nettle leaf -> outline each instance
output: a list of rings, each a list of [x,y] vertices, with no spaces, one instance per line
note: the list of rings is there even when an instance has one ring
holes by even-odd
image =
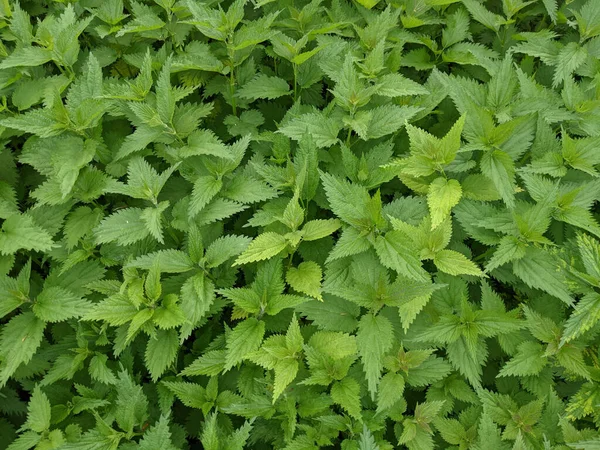
[[[546,292],[560,299],[567,304],[572,305],[573,301],[563,277],[560,271],[555,258],[550,254],[541,250],[531,250],[524,258],[518,260],[513,263],[513,272],[526,283],[526,285]]]
[[[49,251],[53,246],[52,236],[43,228],[37,225],[33,219],[27,215],[15,214],[7,218],[2,225],[0,233],[0,252],[5,255],[14,253],[21,249],[39,251]]]
[[[51,286],[43,290],[38,296],[33,307],[33,311],[37,317],[47,322],[56,322],[63,321],[70,318],[83,316],[91,307],[91,303],[83,299],[63,288],[56,286]]]
[[[338,178],[328,174],[323,173],[321,176],[327,197],[333,211],[341,220],[357,228],[367,227],[372,220],[369,214],[368,207],[371,200],[367,190],[363,187]]]
[[[320,266],[316,263],[311,261],[301,263],[297,268],[289,268],[286,274],[286,280],[291,287],[298,291],[306,294],[323,301],[321,293],[322,289],[321,285],[322,277],[322,271]]]
[[[542,345],[536,342],[527,341],[519,345],[517,353],[513,358],[504,365],[498,376],[522,376],[537,375],[544,367],[547,363],[547,359],[545,357],[545,350]]]
[[[123,371],[118,374],[118,380],[116,386],[118,397],[116,404],[119,408],[115,416],[116,421],[120,428],[128,433],[132,433],[135,427],[139,427],[144,423],[148,416],[148,400],[143,391],[141,386],[137,385],[127,372]]]
[[[440,177],[434,180],[429,186],[427,198],[431,216],[431,228],[434,229],[446,219],[450,213],[452,207],[456,205],[460,201],[462,194],[462,189],[460,184],[457,180]]]
[[[312,241],[317,240],[330,235],[336,231],[341,227],[341,222],[336,219],[328,219],[326,220],[315,220],[309,221],[305,223],[302,229],[302,236],[303,240],[308,241]]]
[[[333,118],[327,117],[322,113],[307,113],[292,119],[285,125],[279,128],[278,132],[283,134],[291,139],[298,141],[302,140],[305,134],[309,134],[312,138],[316,146],[321,148],[330,147],[338,142],[338,135],[342,128],[341,122]]]
[[[353,417],[360,421],[361,418],[360,387],[357,381],[351,377],[347,377],[342,380],[334,383],[331,388],[330,394],[333,401],[338,404]]]
[[[162,415],[157,423],[146,431],[139,445],[140,450],[159,450],[163,449],[168,450],[174,450],[177,448],[172,443],[171,436],[171,432],[169,428],[169,421]]]
[[[30,312],[25,312],[13,317],[4,327],[0,335],[0,355],[4,359],[0,368],[0,386],[4,386],[21,364],[27,364],[31,359],[42,342],[46,323]]]
[[[462,275],[460,274],[479,276],[484,276],[483,272],[478,268],[476,264],[471,261],[465,256],[463,254],[453,250],[444,249],[437,253],[434,258],[434,262],[436,266],[440,271],[453,275]]]
[[[378,387],[377,406],[377,413],[387,410],[403,398],[403,394],[405,387],[405,382],[404,377],[400,374],[391,372],[384,375],[381,379]]]
[[[98,243],[106,243],[115,241],[121,245],[126,245],[131,244],[143,239],[150,234],[150,233],[142,216],[143,210],[139,208],[128,208],[117,212],[102,220],[102,221],[95,230],[96,239]]]
[[[179,346],[179,340],[177,332],[172,329],[170,330],[157,330],[156,335],[149,338],[145,354],[145,362],[154,382],[156,381],[175,360]]]
[[[600,1],[428,0],[387,3],[376,0],[295,1],[284,7],[275,1],[109,0],[91,2],[0,2],[2,29],[0,60],[0,447],[10,449],[111,450],[201,448],[211,450],[340,448],[344,450],[553,449],[597,447],[600,397],[597,346],[600,329],[600,104],[599,99]]]
[[[269,259],[277,255],[287,247],[288,243],[287,239],[282,235],[272,232],[268,232],[262,234],[257,237],[248,245],[246,249],[235,261],[234,265],[239,265],[262,260]]]
[[[515,174],[514,163],[508,154],[500,150],[493,151],[484,153],[481,159],[480,165],[482,173],[492,181],[498,192],[508,207],[511,208],[515,205],[514,197],[515,189]]]
[[[600,314],[597,307],[600,305],[600,295],[594,292],[593,293],[589,293],[582,297],[575,306],[574,310],[569,317],[565,325],[564,333],[560,343],[565,343],[574,339],[592,329],[600,319]]]
[[[415,250],[411,246],[409,238],[403,233],[396,231],[392,231],[383,236],[378,236],[375,242],[375,249],[383,265],[396,271],[400,274],[415,280],[424,281],[427,277],[426,272],[422,269],[420,261]]]
[[[32,394],[28,405],[27,420],[24,427],[30,430],[38,433],[42,433],[50,428],[51,420],[51,405],[45,393],[37,385]]]
[[[222,264],[231,258],[238,255],[246,250],[252,240],[244,236],[236,236],[230,235],[228,236],[224,236],[211,243],[206,250],[205,257],[207,267],[216,267]]]
[[[227,337],[227,351],[224,370],[228,370],[248,356],[250,352],[257,350],[261,343],[265,332],[265,322],[253,318],[248,318],[236,326]]]
[[[287,95],[291,92],[287,83],[284,79],[276,77],[272,77],[262,74],[260,74],[245,84],[242,88],[237,91],[237,95],[242,98],[251,100],[262,99],[273,99]]]
[[[374,400],[383,367],[383,356],[392,347],[394,335],[392,325],[386,317],[379,315],[368,314],[362,317],[358,325],[357,340],[358,349],[364,368],[368,385],[368,389]]]
[[[221,189],[223,184],[221,179],[215,178],[211,176],[201,176],[195,181],[193,190],[190,198],[189,209],[189,216],[192,220],[214,197]]]

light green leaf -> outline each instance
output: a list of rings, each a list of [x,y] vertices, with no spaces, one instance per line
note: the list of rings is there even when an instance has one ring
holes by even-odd
[[[322,290],[321,284],[322,276],[322,271],[320,266],[316,263],[312,261],[307,261],[302,263],[296,268],[289,268],[286,274],[286,280],[291,287],[297,291],[301,292],[323,301],[321,292]]]
[[[51,412],[51,405],[45,393],[37,385],[32,394],[28,405],[27,420],[25,424],[25,428],[34,431],[38,433],[42,433],[50,428]]]
[[[91,307],[91,303],[63,288],[56,286],[44,288],[38,296],[33,306],[33,313],[42,320],[49,322],[58,322],[66,320],[70,318],[83,316]]]
[[[261,343],[265,332],[265,322],[253,318],[248,318],[236,326],[229,334],[226,339],[227,343],[227,352],[224,370],[227,371],[247,357],[250,352],[257,350]]]
[[[284,236],[273,232],[268,232],[260,235],[253,240],[242,254],[238,257],[234,263],[234,266],[271,258],[277,255],[287,247],[287,241]]]
[[[358,351],[362,361],[368,384],[368,389],[371,394],[372,399],[375,399],[383,365],[383,357],[388,350],[390,350],[394,342],[394,334],[392,325],[388,319],[382,315],[365,314],[361,319],[358,326],[357,341]]]
[[[226,235],[219,238],[209,245],[206,251],[205,258],[207,267],[216,267],[222,264],[229,259],[240,254],[245,250],[246,250],[252,239],[245,236]]]
[[[137,385],[127,372],[123,371],[118,374],[118,381],[116,385],[117,398],[115,411],[115,418],[117,423],[121,429],[128,433],[132,433],[134,428],[143,425],[148,416],[148,401],[143,391],[141,386]]]
[[[332,386],[330,394],[333,401],[338,404],[354,418],[361,421],[360,385],[352,377],[345,377],[343,380],[335,382]]]
[[[273,77],[263,74],[259,74],[240,88],[237,92],[237,95],[242,98],[251,100],[262,99],[273,99],[287,95],[290,93],[289,85],[284,79],[277,77]]]
[[[434,229],[443,222],[449,215],[453,206],[457,205],[462,196],[462,189],[460,184],[457,180],[438,177],[429,186],[427,200],[431,217],[431,229]]]
[[[375,245],[375,249],[383,265],[396,271],[401,275],[417,281],[424,281],[428,279],[426,271],[421,267],[421,263],[412,247],[412,243],[409,237],[398,231],[389,231],[385,236],[381,235],[376,238]]]
[[[567,288],[564,276],[559,267],[558,263],[552,255],[540,249],[532,249],[527,252],[526,256],[518,260],[513,263],[513,273],[530,287],[538,289],[548,293],[560,299],[568,305],[572,305],[573,300]]]
[[[179,347],[178,333],[174,329],[166,330],[159,329],[154,336],[149,338],[145,353],[145,364],[149,371],[153,381],[156,382],[165,371],[173,362],[176,358]]]
[[[326,147],[330,147],[338,142],[338,135],[342,127],[340,123],[336,120],[325,116],[322,112],[317,113],[307,113],[290,120],[288,123],[279,128],[278,132],[296,141],[301,141],[306,133],[311,135],[315,144],[321,148]]]
[[[379,413],[391,407],[397,402],[402,399],[405,386],[405,382],[404,378],[401,374],[390,372],[383,376],[379,384],[377,398],[377,412]]]
[[[139,450],[178,450],[172,443],[171,438],[171,432],[169,428],[169,422],[165,416],[161,416],[158,422],[146,431],[144,433],[143,437],[139,443]]]
[[[190,219],[194,218],[214,197],[221,189],[223,184],[221,179],[218,179],[211,176],[201,176],[195,181],[189,204],[189,215]]]
[[[42,342],[44,329],[45,329],[46,323],[38,318],[31,312],[25,312],[21,314],[13,317],[7,324],[3,325],[0,337],[0,355],[3,361],[0,367],[0,386],[4,386],[12,374],[18,369],[21,364],[29,362]]]
[[[2,225],[0,236],[0,253],[6,255],[14,253],[21,249],[39,251],[49,251],[53,246],[53,242],[49,233],[41,227],[37,225],[31,217],[27,215],[15,214],[7,218]]]
[[[137,258],[126,265],[126,267],[139,268],[137,269],[150,270],[156,263],[161,273],[182,273],[194,269],[194,264],[190,257],[183,251],[172,249],[166,249],[144,255]]]
[[[96,240],[99,244],[112,242],[116,241],[119,245],[129,245],[143,239],[150,234],[145,222],[142,217],[143,210],[139,208],[128,208],[117,212],[106,218],[96,227],[95,231]]]
[[[575,339],[595,326],[600,319],[600,294],[594,292],[590,292],[582,297],[575,306],[574,310],[569,317],[565,324],[565,329],[561,341],[561,345]]]
[[[491,180],[509,209],[513,208],[515,204],[514,194],[515,190],[515,172],[514,163],[508,154],[500,150],[486,151],[482,157],[480,163],[480,167],[483,174]]]
[[[317,240],[330,235],[336,231],[341,227],[341,222],[337,219],[319,219],[306,222],[302,229],[303,237],[303,241],[310,241]]]
[[[461,253],[451,250],[445,249],[437,253],[434,258],[434,262],[436,266],[440,271],[453,275],[463,275],[485,276],[479,267],[471,261]]]
[[[526,341],[519,345],[517,352],[511,360],[510,360],[503,366],[498,375],[499,377],[510,376],[524,376],[537,375],[544,367],[548,361],[544,354],[545,350],[543,346],[537,342],[531,341]]]

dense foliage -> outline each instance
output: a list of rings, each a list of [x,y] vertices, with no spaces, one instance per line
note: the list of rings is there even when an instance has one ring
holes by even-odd
[[[366,450],[407,449],[554,450],[600,449],[600,208],[600,0],[354,0],[180,0],[3,0],[0,4],[0,140],[0,449],[142,450],[205,449]]]

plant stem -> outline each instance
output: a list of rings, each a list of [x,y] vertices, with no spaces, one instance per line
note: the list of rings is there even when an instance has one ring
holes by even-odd
[[[230,68],[230,91],[231,101],[232,111],[234,116],[237,116],[237,111],[235,95],[235,79],[233,61],[232,62]]]
[[[297,100],[297,64],[293,63],[294,81],[293,79],[294,102],[298,101]]]

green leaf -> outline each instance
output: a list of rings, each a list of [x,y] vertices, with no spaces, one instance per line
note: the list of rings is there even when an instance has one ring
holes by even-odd
[[[427,272],[421,267],[421,263],[412,247],[412,242],[404,233],[397,231],[390,231],[384,236],[377,236],[375,243],[375,249],[383,265],[394,270],[404,276],[417,281],[424,281],[428,279]]]
[[[30,431],[24,432],[6,448],[9,450],[28,450],[36,446],[42,439],[42,435],[36,432]]]
[[[544,367],[547,363],[547,360],[544,354],[545,350],[538,342],[526,341],[519,345],[517,352],[513,358],[504,365],[498,375],[499,377],[506,376],[524,376],[537,375]]]
[[[117,378],[107,366],[108,356],[101,354],[97,354],[91,358],[89,365],[89,369],[90,377],[95,380],[99,381],[106,384],[113,385],[117,383]]]
[[[379,4],[379,0],[357,0],[358,3],[367,9],[372,9],[378,2]]]
[[[25,428],[38,433],[42,433],[50,428],[51,420],[51,405],[45,393],[37,385],[32,394],[28,405],[27,420],[24,426]]]
[[[453,206],[457,205],[462,196],[462,191],[460,183],[456,180],[452,179],[447,179],[443,177],[437,177],[429,186],[427,200],[431,216],[431,229],[434,229],[443,222],[449,215]]]
[[[325,294],[323,302],[317,301],[313,301],[305,303],[297,307],[297,311],[321,329],[324,330],[350,332],[354,331],[358,324],[356,318],[359,314],[359,310],[358,306],[346,300]]]
[[[5,316],[20,306],[24,300],[23,295],[28,293],[21,293],[17,281],[8,277],[0,277],[0,318]]]
[[[465,275],[484,276],[483,272],[478,268],[476,264],[471,261],[461,253],[451,250],[442,250],[435,255],[434,260],[435,266],[441,271],[453,275]]]
[[[579,27],[579,31],[582,39],[588,39],[600,35],[600,9],[595,1],[589,0],[578,10],[574,12]]]
[[[212,281],[206,278],[204,274],[199,273],[188,278],[183,284],[181,288],[181,300],[179,308],[183,315],[187,320],[181,327],[181,331],[182,339],[188,337],[194,328],[198,325],[201,320],[208,312],[212,306],[215,300],[215,287]]]
[[[39,251],[48,251],[54,246],[52,238],[48,232],[36,224],[32,218],[27,215],[20,215],[16,214],[7,218],[2,225],[0,236],[0,253],[5,255],[14,253],[21,249]]]
[[[202,409],[207,400],[205,388],[198,384],[185,382],[162,381],[162,384],[168,388],[184,405],[191,408]]]
[[[253,240],[242,254],[238,257],[234,263],[234,266],[267,259],[274,257],[284,250],[287,246],[287,241],[285,237],[277,233],[272,232],[268,232],[260,235]]]
[[[194,264],[190,257],[185,253],[179,250],[171,249],[166,249],[144,255],[139,257],[127,264],[127,267],[149,270],[156,264],[161,273],[181,273],[189,271],[194,268]]]
[[[77,246],[79,240],[90,234],[95,227],[99,224],[102,218],[102,210],[99,208],[93,209],[83,206],[74,210],[68,217],[65,224],[64,230],[67,240],[67,248],[70,249]]]
[[[341,124],[335,119],[327,117],[322,113],[307,113],[290,120],[288,123],[279,128],[278,132],[296,141],[301,141],[305,134],[310,134],[316,146],[321,148],[326,147],[330,147],[338,142],[338,135],[341,129]]]
[[[480,165],[482,173],[492,181],[498,192],[508,207],[512,209],[515,205],[514,195],[515,189],[515,172],[514,163],[508,154],[500,150],[486,151],[481,158]]]
[[[527,286],[541,290],[550,294],[560,299],[568,305],[572,305],[573,301],[564,281],[564,276],[560,271],[557,261],[549,254],[541,250],[529,250],[525,257],[513,263],[513,273],[519,278],[524,281]]]
[[[321,293],[322,289],[321,285],[322,275],[321,267],[316,263],[312,261],[307,261],[302,263],[296,268],[289,268],[286,274],[286,280],[291,287],[297,291],[301,292],[323,301]]]
[[[341,227],[341,222],[337,219],[331,219],[321,220],[317,219],[306,222],[302,229],[303,237],[303,241],[310,241],[317,240],[330,235],[336,231]]]
[[[145,222],[142,217],[143,210],[138,208],[128,208],[117,212],[102,220],[102,221],[95,230],[96,241],[100,244],[104,243],[115,242],[121,245],[129,245],[143,239],[150,234]]]
[[[356,184],[350,183],[344,179],[340,179],[329,174],[322,173],[321,177],[329,203],[333,212],[343,221],[357,228],[364,228],[370,225],[372,221],[368,209],[371,199],[366,189]]]
[[[201,176],[195,181],[189,204],[189,215],[190,219],[194,218],[215,196],[221,189],[223,184],[221,179],[218,179],[211,176]]]
[[[116,402],[117,407],[115,417],[117,423],[121,429],[130,434],[133,432],[134,428],[143,425],[148,416],[148,401],[140,386],[136,384],[127,372],[123,371],[118,374],[118,380],[116,386],[116,391],[118,396]]]
[[[332,386],[330,394],[333,401],[338,404],[354,418],[361,421],[361,414],[360,387],[356,380],[350,377],[345,377],[343,380],[335,382]]]
[[[151,336],[148,341],[145,354],[145,364],[149,371],[153,381],[156,381],[175,360],[179,347],[178,333],[174,329],[166,330],[159,330],[156,331],[155,336]]]
[[[355,115],[353,129],[358,133],[360,137],[366,140],[371,139],[377,139],[390,134],[398,132],[403,126],[421,110],[421,108],[412,106],[384,105],[373,109],[360,111]]]
[[[420,84],[409,79],[397,73],[392,73],[383,76],[379,79],[377,85],[376,83],[377,94],[388,97],[395,97],[413,95],[425,95],[430,92]]]
[[[139,444],[139,450],[176,450],[177,448],[172,444],[171,437],[171,432],[169,428],[169,422],[165,416],[161,416],[158,422],[146,431],[145,432]]]
[[[489,11],[480,3],[476,0],[462,0],[462,2],[466,7],[474,20],[478,21],[486,27],[492,30],[497,32],[500,28],[501,25],[505,22],[503,17]]]
[[[384,375],[379,383],[377,399],[377,412],[379,413],[391,408],[394,404],[402,399],[405,386],[405,381],[403,376],[397,373],[390,372]]]
[[[600,319],[600,293],[592,292],[583,296],[576,304],[573,311],[565,324],[565,327],[563,335],[561,339],[561,345],[565,343],[570,342],[594,327]]]
[[[237,91],[237,95],[242,98],[251,100],[262,99],[275,99],[289,94],[290,92],[289,86],[285,80],[281,78],[268,76],[263,74],[260,74],[245,84],[242,88]]]
[[[251,241],[251,239],[245,236],[240,236],[228,235],[217,239],[209,245],[206,251],[205,258],[207,267],[216,267],[222,264],[231,258],[238,255],[246,250]]]
[[[83,316],[91,307],[91,303],[75,295],[67,290],[57,286],[51,286],[44,289],[38,296],[33,306],[33,311],[37,317],[47,322],[58,322],[66,320],[70,318]]]
[[[247,357],[250,352],[257,350],[261,343],[265,332],[265,322],[253,318],[249,318],[238,324],[227,336],[227,351],[224,370],[227,371]]]
[[[21,314],[13,317],[7,324],[3,325],[0,337],[0,355],[3,360],[2,365],[0,365],[0,386],[4,386],[8,380],[19,367],[21,364],[25,364],[29,362],[42,342],[44,329],[45,329],[46,323],[38,318],[31,312],[25,312]]]
[[[372,399],[375,399],[383,365],[383,357],[388,350],[390,350],[394,342],[394,334],[392,325],[388,319],[382,315],[365,314],[361,319],[358,326],[357,339],[358,351],[362,361],[368,384],[368,389],[371,394]]]
[[[0,63],[0,69],[6,69],[14,67],[24,66],[29,67],[43,65],[52,59],[52,52],[45,48],[39,47],[24,47],[12,53]]]

